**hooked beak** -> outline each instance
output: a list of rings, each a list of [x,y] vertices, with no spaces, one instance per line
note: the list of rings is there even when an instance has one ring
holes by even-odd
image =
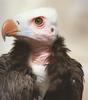
[[[18,32],[18,29],[16,24],[13,20],[9,19],[10,20],[5,21],[2,27],[2,36],[5,42],[5,37],[8,36],[16,36],[16,32]]]

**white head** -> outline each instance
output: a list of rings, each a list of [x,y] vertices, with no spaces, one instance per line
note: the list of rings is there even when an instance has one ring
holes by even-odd
[[[56,39],[57,35],[57,11],[56,13],[55,9],[51,8],[37,8],[39,9],[34,9],[28,12],[20,14],[16,16],[12,19],[11,20],[7,20],[4,24],[2,30],[2,34],[4,37],[7,36],[22,37],[26,37],[24,38],[36,40],[40,42],[44,42],[45,43],[50,44]]]

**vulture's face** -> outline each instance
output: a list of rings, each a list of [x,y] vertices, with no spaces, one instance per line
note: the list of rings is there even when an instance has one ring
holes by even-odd
[[[36,9],[29,11],[31,12],[28,12],[18,15],[15,17],[6,21],[3,25],[2,30],[2,34],[5,39],[5,36],[13,36],[17,38],[22,37],[24,37],[28,39],[32,39],[37,41],[45,43],[50,44],[56,39],[57,35],[56,32],[57,34],[57,14],[55,10],[51,8],[38,8],[40,9]]]

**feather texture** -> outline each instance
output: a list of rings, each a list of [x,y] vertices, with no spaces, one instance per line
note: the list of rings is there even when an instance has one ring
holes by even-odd
[[[20,39],[15,41],[14,46],[11,51],[7,54],[1,56],[3,57],[0,57],[0,100],[42,100],[41,95],[40,91],[39,93],[39,88],[36,83],[36,76],[32,71],[31,67],[28,64],[28,59],[31,53],[31,47],[29,43],[24,39]],[[75,60],[70,57],[67,53],[69,50],[64,44],[64,39],[61,37],[57,37],[57,38],[53,44],[52,47],[52,52],[48,58],[47,58],[49,62],[46,67],[46,71],[48,75],[48,79],[50,83],[49,82],[49,87],[43,99],[44,100],[82,100],[83,86],[83,77],[84,75],[81,64]]]

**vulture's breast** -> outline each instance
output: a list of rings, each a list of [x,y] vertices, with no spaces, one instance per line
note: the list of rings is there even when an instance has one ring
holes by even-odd
[[[33,71],[33,72],[37,77],[37,81],[36,81],[38,86],[39,86],[41,93],[41,94],[44,98],[44,96],[48,88],[49,84],[49,80],[47,78],[47,74],[46,67],[49,62],[48,63],[48,59],[47,59],[50,54],[50,51],[49,53],[46,49],[46,51],[44,51],[37,53],[33,53],[33,54],[30,59],[29,62],[30,65]]]

